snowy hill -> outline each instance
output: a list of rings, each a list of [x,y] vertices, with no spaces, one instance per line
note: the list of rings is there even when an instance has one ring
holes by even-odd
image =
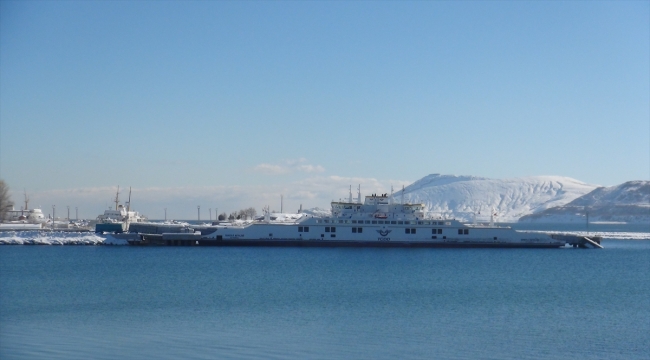
[[[431,174],[406,187],[403,196],[405,202],[423,202],[434,215],[468,221],[472,219],[476,211],[481,213],[477,216],[479,221],[485,221],[489,219],[490,210],[494,209],[498,216],[496,220],[500,222],[515,222],[522,216],[543,211],[549,208],[566,204],[596,189],[596,185],[587,184],[571,178],[558,176],[540,176],[506,179],[492,179],[479,177]],[[400,202],[402,198],[402,190],[393,195],[394,202]]]
[[[585,207],[589,210],[590,221],[610,221],[634,223],[650,223],[650,181],[630,181],[617,186],[607,187],[601,187],[562,206],[553,207],[543,211],[523,217],[519,221],[526,222],[580,222],[585,221]]]

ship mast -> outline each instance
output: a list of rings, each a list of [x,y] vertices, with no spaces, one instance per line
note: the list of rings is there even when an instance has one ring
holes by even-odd
[[[127,208],[127,214],[130,209],[131,190],[131,186],[129,189],[129,195],[127,205],[128,203]]]
[[[115,210],[119,209],[118,208],[119,198],[119,184],[118,186],[116,196],[114,202],[115,200],[116,207],[115,205]]]
[[[29,199],[26,193],[26,191],[24,188],[24,197],[25,205],[24,210],[27,211],[28,211],[28,205]],[[23,215],[22,211],[21,214],[22,215]]]
[[[358,186],[358,192],[357,203],[360,204],[361,204],[361,198],[360,183]]]
[[[127,209],[125,222],[126,226],[126,229],[124,230],[128,230],[129,226],[129,214],[130,208],[131,190],[131,186],[129,189],[129,193]]]

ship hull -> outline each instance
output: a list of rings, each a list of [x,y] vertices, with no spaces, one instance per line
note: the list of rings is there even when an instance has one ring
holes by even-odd
[[[231,240],[214,240],[198,239],[195,237],[176,237],[172,240],[166,239],[159,235],[144,235],[129,240],[129,245],[157,246],[212,246],[235,247],[356,247],[360,248],[364,247],[381,248],[559,248],[565,246],[565,242],[539,243],[494,242],[450,241],[416,241],[412,242],[402,241],[358,241],[338,240],[334,241],[328,240],[292,240],[270,239],[257,239],[247,240],[243,239]]]
[[[544,244],[490,243],[472,243],[444,242],[374,242],[352,241],[297,241],[289,240],[285,241],[279,240],[266,241],[258,240],[238,241],[198,241],[198,246],[249,246],[272,247],[362,247],[385,248],[559,248],[566,244]]]

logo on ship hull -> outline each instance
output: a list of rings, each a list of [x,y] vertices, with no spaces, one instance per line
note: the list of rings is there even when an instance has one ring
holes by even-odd
[[[386,237],[392,230],[376,230],[382,237]]]

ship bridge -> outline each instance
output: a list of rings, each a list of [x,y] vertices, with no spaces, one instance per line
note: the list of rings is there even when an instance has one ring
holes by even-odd
[[[393,203],[393,199],[386,194],[374,194],[366,196],[363,204],[351,201],[346,202],[340,201],[331,203],[332,209],[332,216],[342,218],[354,218],[405,219],[414,220],[423,219],[425,215],[424,213],[425,205],[422,203]]]

